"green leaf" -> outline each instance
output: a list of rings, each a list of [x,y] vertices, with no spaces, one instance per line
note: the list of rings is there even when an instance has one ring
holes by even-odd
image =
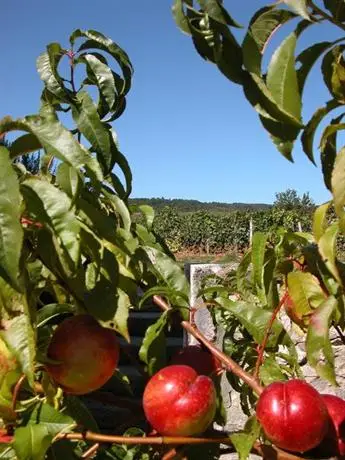
[[[318,243],[319,252],[326,266],[340,285],[342,285],[342,281],[337,268],[336,263],[336,240],[339,229],[337,221],[327,228],[319,240]]]
[[[12,158],[34,152],[42,148],[42,144],[38,141],[37,137],[31,134],[26,134],[19,137],[12,142],[8,148],[10,152],[10,157]]]
[[[233,20],[227,11],[222,5],[222,2],[218,0],[198,0],[199,3],[204,13],[206,13],[209,17],[218,22],[226,26],[228,25],[233,27],[242,28],[235,20]]]
[[[17,456],[18,460],[44,460],[47,451],[51,444],[53,437],[49,432],[46,426],[42,425],[29,425],[24,427],[20,427],[15,430],[14,442],[13,446]]]
[[[239,301],[235,302],[225,298],[217,297],[215,300],[221,307],[233,314],[249,333],[253,338],[257,344],[261,344],[266,333],[267,328],[272,316],[272,312],[259,307],[252,303]],[[291,341],[283,328],[282,324],[276,319],[273,323],[267,346],[269,348],[273,348],[277,346],[279,341],[280,344],[291,344]]]
[[[32,178],[22,182],[21,186],[28,210],[37,217],[38,221],[47,226],[66,252],[68,265],[71,272],[75,271],[79,263],[80,251],[80,236],[79,238],[80,226],[75,215],[71,209],[71,200],[66,194],[47,182],[37,179]]]
[[[150,206],[146,205],[140,205],[139,208],[145,218],[147,228],[150,230],[152,229],[153,221],[154,221],[155,213],[154,209]]]
[[[160,280],[164,281],[169,288],[183,294],[187,298],[189,298],[189,284],[183,271],[177,263],[160,250],[153,247],[143,246],[143,250],[145,251],[149,258],[152,264],[152,268],[154,272]]]
[[[163,312],[157,321],[147,329],[139,353],[140,358],[147,366],[148,373],[152,375],[166,365],[166,339],[164,331],[165,327],[167,324],[168,312]]]
[[[290,7],[298,14],[307,20],[311,20],[308,12],[307,5],[307,0],[283,0],[283,4],[284,3]]]
[[[345,128],[345,123],[339,123],[337,124],[332,124],[327,126],[324,130],[321,138],[320,145],[320,149],[324,150],[328,137],[340,130],[344,130]]]
[[[249,30],[244,39],[242,47],[243,55],[243,62],[246,69],[250,72],[250,77],[243,78],[243,83],[245,94],[248,100],[259,113],[266,118],[271,118],[279,122],[283,122],[296,127],[302,127],[301,121],[297,118],[283,109],[277,102],[267,87],[262,74],[261,67],[262,57],[266,46],[273,34],[282,25],[297,16],[290,11],[274,9],[271,7],[266,7],[259,10],[252,19]]]
[[[255,417],[250,417],[247,421],[243,431],[241,432],[230,435],[231,442],[232,442],[239,456],[239,460],[247,460],[253,446],[255,442],[258,438],[260,434],[260,425]]]
[[[329,331],[333,315],[337,305],[337,300],[332,296],[331,296],[321,304],[311,317],[306,339],[306,347],[308,363],[314,368],[320,377],[328,380],[331,384],[336,385],[336,379],[334,367],[334,355],[332,345],[329,336]]]
[[[124,79],[124,86],[121,91],[122,94],[126,94],[129,90],[131,85],[131,79],[133,71],[132,65],[128,56],[123,49],[122,49],[115,43],[111,39],[106,37],[102,34],[94,30],[85,30],[77,29],[72,33],[70,40],[72,47],[76,38],[87,38],[88,40],[81,45],[78,50],[79,51],[91,48],[96,48],[108,52],[118,63],[123,73]]]
[[[115,104],[117,95],[117,91],[114,76],[109,66],[104,63],[93,53],[83,54],[78,60],[86,63],[87,67],[94,77],[96,81],[101,94],[106,102],[110,110],[112,110]]]
[[[71,101],[73,97],[72,91],[65,88],[62,80],[58,73],[57,69],[61,59],[66,52],[58,43],[52,43],[47,46],[47,52],[42,53],[37,60],[37,69],[40,76],[49,92],[55,95],[59,100],[67,103]]]
[[[237,286],[238,291],[243,293],[246,289],[247,274],[249,266],[251,262],[252,255],[251,250],[248,250],[245,255],[244,255],[237,268],[236,274]]]
[[[286,376],[283,372],[280,366],[276,360],[273,356],[267,356],[264,361],[260,367],[259,371],[260,379],[265,387],[277,381],[283,381],[288,380]]]
[[[71,166],[66,163],[61,163],[57,169],[56,176],[56,180],[60,188],[71,198],[72,202],[76,199],[77,195],[79,195],[80,189],[82,185],[82,182],[78,173]]]
[[[295,314],[303,321],[311,313],[313,309],[318,308],[320,304],[324,302],[325,296],[316,277],[314,277],[311,273],[305,272],[297,271],[288,273],[288,289],[289,295],[292,301]]]
[[[296,15],[290,11],[274,9],[274,7],[264,7],[256,12],[251,20],[249,29],[242,44],[244,64],[246,68],[250,73],[261,76],[261,66],[262,56],[265,48],[272,36],[283,24],[296,17]]]
[[[326,187],[332,192],[332,176],[337,155],[337,144],[338,132],[334,130],[327,138],[325,142],[320,149],[320,155],[322,171]],[[344,112],[337,117],[331,120],[330,126],[338,125],[342,119],[345,114]]]
[[[313,144],[316,131],[320,124],[323,118],[331,111],[336,108],[340,106],[339,102],[335,100],[329,100],[324,107],[320,108],[314,113],[312,117],[306,125],[301,137],[302,146],[304,151],[309,159],[315,164],[313,152]]]
[[[109,192],[103,187],[103,192],[105,195],[109,203],[112,207],[115,213],[120,217],[122,221],[122,225],[125,230],[129,232],[131,227],[131,216],[127,206],[123,200],[121,198],[114,194]]]
[[[176,306],[181,304],[184,305],[188,304],[189,299],[183,292],[179,292],[174,289],[164,286],[154,286],[146,291],[141,298],[139,304],[139,308],[142,308],[147,300],[155,295],[159,295],[169,299],[172,304]]]
[[[292,153],[294,142],[297,138],[300,131],[299,127],[285,124],[287,123],[278,122],[269,118],[263,117],[265,116],[260,116],[260,120],[265,128],[269,133],[272,140],[276,146],[279,152],[283,154],[284,157],[290,161],[293,161],[292,157]]]
[[[20,365],[23,372],[27,377],[29,383],[33,388],[34,380],[34,368],[36,352],[36,336],[35,331],[30,321],[26,300],[23,295],[22,301],[24,306],[24,314],[17,316],[10,320],[6,321],[5,327],[1,332],[2,337]]]
[[[4,147],[0,147],[0,274],[8,280],[14,288],[20,290],[20,284],[19,280],[20,270],[19,266],[21,254],[23,238],[23,230],[20,223],[21,207],[21,198],[18,180],[10,159],[8,150]]]
[[[263,288],[263,268],[265,256],[266,243],[268,238],[267,234],[261,233],[256,231],[253,236],[251,252],[251,259],[253,267],[253,281],[259,288]]]
[[[342,0],[323,0],[323,3],[325,7],[326,8],[330,11],[335,19],[342,22],[345,21],[345,6]]]
[[[65,128],[57,119],[47,119],[37,115],[33,115],[17,120],[12,120],[9,116],[0,121],[0,132],[5,132],[15,130],[21,130],[29,132],[35,135],[47,154],[64,161],[79,171],[84,167],[98,180],[102,180],[103,176],[99,164],[90,154],[73,136],[70,131]]]
[[[340,45],[338,46],[334,46],[324,57],[322,64],[322,70],[324,81],[329,91],[334,98],[344,103],[345,97],[345,62],[343,57],[344,45]]]
[[[304,50],[298,55],[295,62],[300,64],[300,65],[297,71],[297,76],[300,93],[302,93],[304,89],[306,80],[309,73],[319,57],[335,42],[321,42],[312,45]]]
[[[9,349],[7,345],[0,336],[1,369],[0,378],[0,418],[6,423],[7,421],[12,422],[16,419],[16,415],[12,408],[13,406],[13,390],[16,384],[22,375],[22,371],[13,353]]]
[[[14,447],[19,460],[43,460],[47,451],[50,446],[54,436],[61,432],[66,432],[70,431],[74,424],[74,420],[70,417],[58,411],[48,404],[40,403],[35,408],[30,414],[30,418],[26,426],[17,428],[15,432]]]
[[[337,215],[340,216],[344,213],[345,195],[344,183],[345,177],[345,148],[342,148],[338,154],[335,160],[334,167],[332,174],[331,182],[332,188],[334,205]]]
[[[54,319],[58,319],[61,315],[70,314],[76,314],[76,309],[74,305],[68,304],[63,304],[54,303],[43,306],[37,313],[37,328],[41,327],[52,321]]]
[[[184,13],[183,6],[184,3],[186,3],[190,6],[192,6],[192,0],[174,0],[173,6],[172,7],[172,11],[174,19],[177,25],[181,30],[183,32],[190,35],[192,34],[192,31],[189,24],[189,20],[188,19]]]
[[[110,147],[109,134],[102,122],[101,121],[97,109],[88,93],[84,91],[77,93],[76,99],[80,103],[72,105],[72,112],[73,118],[79,130],[91,144],[91,149],[97,153],[98,160],[99,160],[103,167],[105,175],[112,169],[114,162],[110,153]]]
[[[313,234],[316,241],[317,242],[318,242],[324,233],[325,230],[327,225],[327,212],[330,206],[331,202],[327,202],[317,207],[315,211],[314,210],[313,223]]]
[[[268,66],[267,75],[267,86],[278,106],[298,120],[301,120],[301,109],[302,107],[295,66],[295,56],[294,56],[297,40],[296,33],[292,32],[281,44],[274,53]]]
[[[130,338],[128,330],[128,324],[129,310],[131,306],[131,301],[127,293],[122,290],[123,289],[118,288],[117,291],[118,295],[117,302],[117,307],[116,312],[113,319],[115,329],[130,343]]]

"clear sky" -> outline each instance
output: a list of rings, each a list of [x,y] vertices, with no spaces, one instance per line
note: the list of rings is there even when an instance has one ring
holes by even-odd
[[[75,28],[95,29],[109,36],[127,51],[135,68],[133,87],[128,97],[126,113],[113,125],[119,136],[121,149],[130,162],[134,177],[132,197],[156,197],[197,199],[203,201],[246,202],[274,202],[275,193],[294,187],[300,194],[308,190],[317,204],[326,201],[330,196],[323,183],[320,168],[315,168],[306,158],[298,143],[294,152],[295,163],[291,164],[278,153],[260,124],[257,115],[243,96],[240,87],[232,84],[222,76],[215,66],[205,62],[195,51],[190,38],[180,32],[174,23],[171,12],[172,0],[60,0],[55,2],[44,0],[13,0],[2,3],[0,36],[1,48],[0,97],[0,117],[7,115],[17,117],[37,112],[42,85],[35,68],[35,60],[49,42],[60,42],[63,47],[68,47],[68,37]],[[309,80],[304,111],[306,121],[316,108],[329,98],[317,73],[313,72]],[[268,3],[261,0],[224,1],[224,4],[238,21],[247,24],[255,9]],[[339,36],[330,29],[320,26],[313,26],[316,30],[305,34],[304,43],[314,39],[323,40]],[[279,31],[273,45],[283,38]]]

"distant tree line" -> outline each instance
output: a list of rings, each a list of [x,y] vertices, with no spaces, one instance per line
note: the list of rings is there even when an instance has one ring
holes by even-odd
[[[224,213],[219,213],[219,206],[212,207],[213,203],[203,203],[209,207],[188,212],[181,211],[181,207],[171,205],[156,209],[156,215],[154,221],[154,230],[166,243],[171,251],[176,252],[183,250],[190,250],[211,253],[232,250],[242,251],[250,245],[250,227],[255,232],[259,231],[269,233],[273,236],[280,227],[294,231],[310,231],[312,224],[312,215],[315,208],[315,203],[307,192],[300,197],[295,190],[289,189],[284,192],[277,193],[275,202],[271,206],[267,205],[263,208],[257,208],[241,209],[237,209],[231,205]],[[153,201],[142,199],[141,204],[148,204]],[[195,205],[195,200],[189,201]],[[190,200],[176,200],[181,202]]]
[[[220,213],[238,210],[243,211],[248,211],[269,209],[272,205],[261,203],[234,203],[212,202],[202,202],[197,200],[187,199],[177,199],[155,198],[133,198],[128,201],[133,205],[142,205],[144,204],[149,205],[155,209],[155,211],[159,211],[166,207],[170,207],[181,213],[196,212],[201,210]]]

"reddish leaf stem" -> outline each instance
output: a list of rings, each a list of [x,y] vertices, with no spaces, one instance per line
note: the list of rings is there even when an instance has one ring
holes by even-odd
[[[247,372],[240,366],[228,356],[220,350],[211,342],[194,326],[190,322],[186,321],[182,321],[181,324],[184,329],[206,347],[215,357],[219,359],[226,368],[232,372],[248,385],[258,396],[263,392],[263,387],[256,381],[255,377]],[[170,310],[171,308],[161,297],[154,295],[152,301],[164,311]]]
[[[281,308],[287,299],[288,293],[286,290],[285,292],[280,300],[278,305],[273,312],[269,322],[267,326],[263,340],[258,350],[258,355],[255,368],[254,377],[257,381],[258,380],[260,367],[263,363],[264,359],[264,352],[267,345],[273,324]]]

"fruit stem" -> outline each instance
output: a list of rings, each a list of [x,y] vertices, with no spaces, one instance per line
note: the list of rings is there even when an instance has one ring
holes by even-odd
[[[267,345],[273,324],[282,306],[285,302],[287,298],[288,294],[288,291],[285,291],[285,292],[280,300],[278,305],[274,310],[267,326],[263,340],[258,350],[258,355],[255,368],[254,375],[254,377],[257,381],[259,378],[259,371],[260,367],[263,363],[264,359],[264,352]]]
[[[223,363],[226,368],[232,372],[248,385],[258,396],[263,392],[263,388],[252,375],[247,372],[240,366],[228,356],[220,350],[201,333],[198,328],[187,321],[182,321],[181,325],[184,329],[201,343],[217,358]],[[154,295],[152,301],[164,311],[173,310],[160,296]]]

